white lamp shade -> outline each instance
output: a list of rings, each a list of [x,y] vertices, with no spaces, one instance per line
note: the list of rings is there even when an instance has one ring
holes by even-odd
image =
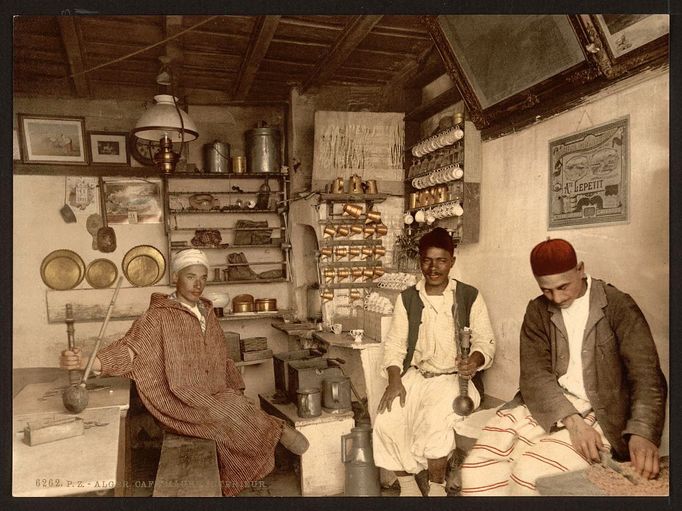
[[[175,106],[173,96],[165,94],[153,96],[156,104],[144,113],[137,122],[133,132],[138,138],[157,141],[166,136],[173,142],[186,142],[195,140],[198,136],[198,132],[195,124],[186,112]],[[182,124],[179,117],[182,116]]]

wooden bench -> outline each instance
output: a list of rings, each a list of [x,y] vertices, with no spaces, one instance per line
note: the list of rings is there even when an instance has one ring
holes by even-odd
[[[222,496],[221,485],[215,441],[206,439],[182,436],[164,431],[162,448],[153,491],[153,497],[215,497]]]

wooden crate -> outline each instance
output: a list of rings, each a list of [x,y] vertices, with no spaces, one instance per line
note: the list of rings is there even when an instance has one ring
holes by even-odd
[[[236,332],[228,331],[223,331],[225,337],[227,349],[227,356],[234,361],[241,361],[242,357],[240,347],[240,334]]]
[[[245,338],[240,340],[240,345],[242,353],[253,351],[257,351],[264,350],[268,349],[267,341],[267,337],[251,337],[249,338]]]

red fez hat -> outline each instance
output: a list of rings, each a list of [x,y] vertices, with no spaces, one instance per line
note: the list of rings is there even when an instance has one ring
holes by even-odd
[[[536,245],[531,252],[530,257],[530,262],[534,276],[541,276],[552,275],[562,273],[577,267],[577,257],[574,249],[570,243],[562,239],[549,239]]]
[[[423,256],[427,249],[432,247],[444,249],[445,250],[452,255],[454,252],[454,243],[451,236],[445,228],[437,227],[432,230],[421,237],[419,241],[419,253]]]

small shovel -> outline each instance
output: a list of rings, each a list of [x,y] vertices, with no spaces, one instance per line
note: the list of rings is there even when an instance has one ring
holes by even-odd
[[[86,228],[88,232],[92,235],[92,250],[98,250],[97,238],[97,234],[99,230],[103,225],[102,220],[100,214],[95,213],[88,216],[86,223]]]
[[[97,232],[97,246],[100,251],[106,253],[112,252],[116,250],[116,237],[115,232],[112,228],[108,226],[103,182],[102,178],[99,178],[100,198],[101,205],[102,227]]]

